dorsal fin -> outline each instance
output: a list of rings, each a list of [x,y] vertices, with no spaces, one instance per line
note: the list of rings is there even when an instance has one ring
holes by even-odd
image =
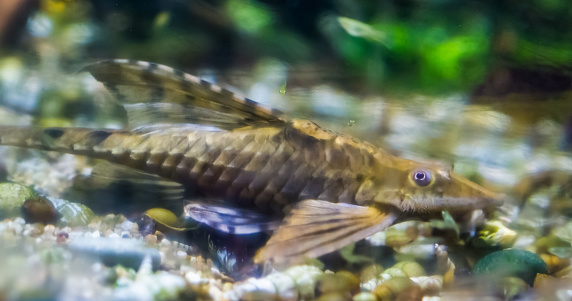
[[[268,124],[278,124],[283,123],[284,117],[282,112],[266,107],[239,95],[191,75],[164,65],[148,62],[129,60],[107,60],[90,65],[81,70],[88,72],[93,75],[95,79],[103,83],[116,98],[127,110],[130,120],[136,121],[135,126],[142,125],[141,116],[146,116],[150,123],[162,122],[181,123],[183,122],[212,125],[223,129],[227,129]],[[156,113],[158,109],[164,109],[160,113]]]

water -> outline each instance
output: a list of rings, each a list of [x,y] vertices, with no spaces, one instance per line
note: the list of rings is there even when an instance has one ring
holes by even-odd
[[[124,113],[105,88],[86,73],[75,73],[85,65],[103,59],[121,58],[156,62],[177,68],[298,118],[307,118],[335,131],[362,138],[395,154],[412,159],[438,161],[490,189],[508,194],[507,204],[493,218],[520,235],[511,245],[541,254],[556,278],[567,272],[570,242],[563,232],[570,217],[570,175],[572,171],[572,91],[570,39],[569,5],[564,1],[542,1],[479,3],[468,1],[388,1],[367,3],[346,1],[198,1],[26,0],[0,2],[0,97],[2,124],[107,128],[127,127]],[[68,192],[92,171],[93,159],[3,148],[0,179],[33,186],[36,191],[55,197],[68,196],[79,202],[83,195]],[[237,279],[263,275],[261,267],[252,266],[249,259],[265,237],[248,237],[249,244],[205,231],[173,239],[187,242],[184,249],[156,244],[170,253],[168,270],[187,276],[188,283],[211,277],[227,278],[206,273],[211,264],[194,258],[191,264],[181,259],[201,253],[192,248],[207,249],[201,255],[211,255],[220,270]],[[471,245],[471,239],[451,240],[451,228],[415,223],[395,234],[409,237],[424,250],[434,242],[449,247],[459,279],[470,279],[471,264],[457,257],[467,256],[476,261],[502,245],[483,250]],[[384,240],[382,251],[362,240],[353,251],[387,267],[406,258],[422,262],[428,270],[442,276],[446,273]],[[364,263],[349,263],[348,258],[334,254],[322,259],[321,269],[349,270],[357,275]],[[23,296],[9,290],[9,273],[0,275],[0,300],[5,296]],[[133,221],[139,212],[131,213],[106,201],[107,212],[123,213]],[[519,211],[519,188],[532,190],[529,202]],[[65,289],[47,289],[43,292],[55,298],[79,298],[79,293],[57,295]],[[113,284],[138,285],[135,277],[126,272]],[[90,225],[90,233],[114,228]],[[14,256],[14,248],[0,251],[3,257]],[[118,191],[105,191],[92,195],[103,198]],[[19,222],[8,221],[0,229],[8,229]],[[37,287],[50,286],[39,279]],[[64,276],[58,286],[70,282]],[[108,286],[105,297],[114,295]],[[148,293],[158,299],[160,293]]]

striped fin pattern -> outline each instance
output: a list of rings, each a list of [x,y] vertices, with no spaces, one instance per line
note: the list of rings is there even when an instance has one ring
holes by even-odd
[[[249,234],[263,232],[276,229],[281,224],[282,216],[274,216],[264,213],[251,210],[232,207],[227,203],[220,202],[218,203],[206,201],[194,201],[185,206],[185,210],[186,216],[191,218],[198,222],[206,224],[220,231],[231,234]]]
[[[380,231],[391,225],[397,219],[397,213],[388,209],[385,213],[376,208],[317,200],[306,200],[298,203],[285,219],[284,223],[274,233],[264,247],[258,251],[254,260],[259,263],[272,259],[275,263],[301,261],[305,258],[314,258],[329,253]]]
[[[209,124],[224,129],[248,126],[275,124],[280,124],[284,122],[283,112],[260,105],[256,102],[176,69],[163,65],[147,62],[131,60],[107,60],[90,65],[81,70],[92,74],[96,80],[102,82],[121,104],[140,104],[136,106],[126,106],[128,113],[132,109],[134,115],[138,114],[137,121],[138,125],[146,123],[157,123],[157,114],[163,114],[163,119],[159,122],[164,122],[172,116],[172,123],[182,123],[181,116],[188,123]],[[149,120],[145,122],[141,121],[141,117],[146,112]],[[156,103],[169,104],[161,106]]]

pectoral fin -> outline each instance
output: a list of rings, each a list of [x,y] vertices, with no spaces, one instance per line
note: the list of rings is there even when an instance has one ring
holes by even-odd
[[[185,207],[185,216],[191,218],[196,221],[205,224],[225,233],[236,234],[249,234],[267,231],[277,229],[281,221],[281,216],[273,216],[266,213],[232,207],[225,203],[203,200],[190,202]]]
[[[103,161],[95,165],[89,177],[83,180],[81,187],[87,191],[85,194],[90,196],[88,203],[94,202],[93,208],[114,208],[114,210],[121,208],[119,212],[139,211],[156,207],[166,208],[180,214],[183,204],[185,191],[182,185],[160,177],[159,176],[146,173],[124,166]]]
[[[392,210],[382,211],[376,208],[360,206],[342,203],[338,204],[319,200],[306,200],[297,204],[285,221],[275,232],[265,246],[259,250],[254,260],[258,263],[268,260],[276,262],[288,262],[301,260],[305,258],[313,258],[336,250],[378,232],[391,225],[397,217],[397,212]]]

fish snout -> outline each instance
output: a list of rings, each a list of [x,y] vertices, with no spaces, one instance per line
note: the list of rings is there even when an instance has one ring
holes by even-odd
[[[463,198],[472,199],[476,207],[481,207],[481,208],[493,206],[501,206],[506,198],[506,196],[504,193],[500,193],[494,192],[463,177],[456,174],[453,178],[457,184],[460,189],[456,192],[458,193],[457,197]]]
[[[489,198],[489,202],[493,205],[497,207],[503,205],[506,198],[507,197],[506,194],[502,193],[496,193],[492,192],[493,195]]]

